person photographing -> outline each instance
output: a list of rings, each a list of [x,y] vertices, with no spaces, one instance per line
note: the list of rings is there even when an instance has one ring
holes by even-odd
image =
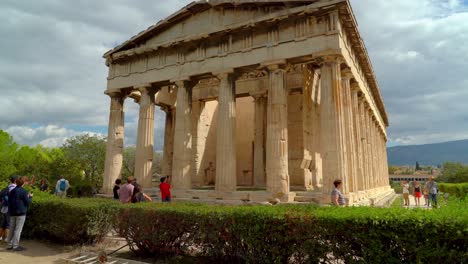
[[[26,219],[26,215],[28,207],[31,204],[33,195],[32,193],[28,193],[23,187],[24,183],[24,177],[20,177],[16,179],[16,187],[9,192],[8,197],[8,212],[10,216],[10,231],[7,240],[8,245],[7,250],[20,251],[25,249],[19,245],[19,243],[23,227]]]

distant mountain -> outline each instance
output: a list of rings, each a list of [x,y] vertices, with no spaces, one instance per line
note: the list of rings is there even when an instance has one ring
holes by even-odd
[[[387,148],[389,165],[415,165],[417,160],[421,165],[438,165],[448,161],[455,162],[460,162],[468,164],[468,140],[461,140],[459,141],[453,141],[441,143],[420,145],[416,145],[398,146]]]

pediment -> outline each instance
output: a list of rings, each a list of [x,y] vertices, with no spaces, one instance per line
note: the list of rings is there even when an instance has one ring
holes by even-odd
[[[237,0],[233,1],[221,0],[204,0],[191,3],[172,15],[143,31],[122,44],[104,54],[105,58],[116,52],[147,45],[157,45],[166,43],[172,40],[182,40],[193,36],[208,35],[222,30],[227,27],[240,23],[244,23],[250,20],[256,19],[273,14],[276,12],[290,8],[311,4],[322,0],[305,0],[301,1],[293,0],[285,0],[281,1],[277,0]]]

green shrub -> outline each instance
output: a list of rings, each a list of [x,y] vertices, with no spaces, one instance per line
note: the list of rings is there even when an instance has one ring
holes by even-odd
[[[195,244],[197,254],[227,260],[254,263],[284,263],[288,262],[307,263],[317,263],[334,259],[350,263],[360,262],[367,263],[459,262],[467,257],[468,213],[461,203],[454,206],[433,210],[409,210],[402,208],[344,208],[285,205],[287,206],[219,206],[180,204],[143,204],[124,208],[117,220],[119,233],[135,245],[132,249],[140,254],[191,254]]]
[[[456,196],[462,198],[468,195],[468,183],[439,183],[438,187],[441,192],[448,193]]]
[[[40,196],[35,194],[29,210],[23,233],[25,237],[41,238],[66,244],[73,244],[94,243],[99,241],[111,230],[115,221],[115,217],[119,209],[119,204],[110,200],[98,199],[61,199],[54,196],[44,198],[45,194],[41,192]]]
[[[376,208],[360,207],[354,208],[318,207],[311,205],[251,206],[208,205],[185,203],[158,204],[154,203],[143,203],[122,206],[115,201],[99,199],[61,199],[54,197],[42,197],[34,200],[24,230],[28,237],[45,238],[56,242],[71,243],[93,243],[98,241],[111,230],[112,226],[131,243],[131,249],[139,254],[154,256],[169,255],[194,255],[205,256],[226,262],[255,263],[319,263],[330,262],[361,263],[459,263],[467,259],[468,213],[466,206],[468,199],[451,199],[446,207],[431,210],[396,208]]]

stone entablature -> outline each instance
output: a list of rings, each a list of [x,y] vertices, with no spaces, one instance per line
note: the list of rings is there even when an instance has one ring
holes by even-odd
[[[137,168],[135,175],[146,187],[150,187],[154,118],[154,106],[158,104],[166,113],[166,118],[163,172],[172,176],[176,196],[184,197],[197,191],[190,188],[215,183],[215,198],[236,197],[238,185],[266,188],[266,193],[252,196],[289,201],[295,196],[292,190],[313,190],[328,194],[334,178],[344,179],[343,192],[355,202],[388,187],[385,145],[388,121],[383,103],[367,53],[358,32],[348,0],[270,1],[218,1],[197,1],[104,55],[109,69],[107,94],[134,98],[140,105],[137,152]],[[116,168],[121,161],[120,139],[124,136],[116,133],[122,128],[110,127],[106,168],[105,189],[121,172]],[[123,100],[113,99],[109,125],[122,126]]]

